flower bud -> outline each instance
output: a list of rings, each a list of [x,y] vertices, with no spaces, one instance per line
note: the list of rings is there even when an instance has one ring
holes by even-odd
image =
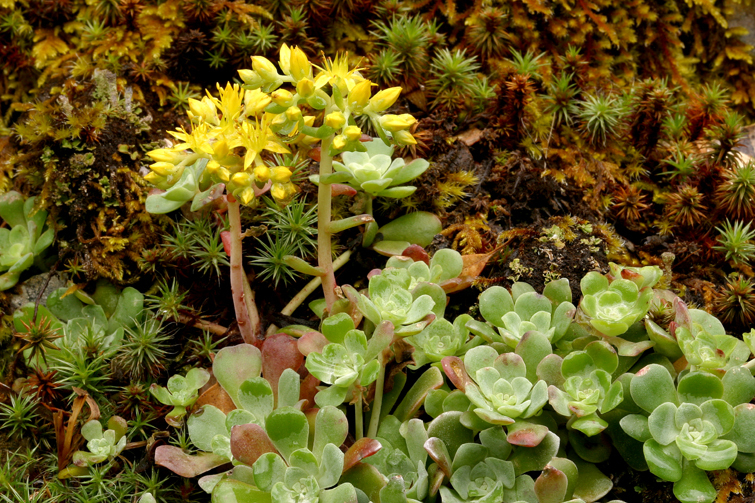
[[[272,173],[271,178],[274,183],[280,184],[289,182],[292,175],[292,173],[288,167],[282,166],[277,166],[272,169]]]
[[[216,177],[224,182],[228,182],[230,178],[231,174],[229,170],[221,165],[215,160],[210,160],[207,164],[205,168],[210,175]]]
[[[290,74],[297,82],[303,79],[308,78],[311,74],[311,65],[303,51],[299,47],[295,47],[291,50],[290,59]]]
[[[258,166],[253,169],[254,175],[256,179],[262,182],[267,182],[270,178],[272,173],[270,168],[266,166]]]
[[[158,149],[147,152],[147,155],[155,161],[160,162],[168,162],[173,164],[180,163],[186,155],[182,152],[176,152],[170,149],[162,148],[164,149]]]
[[[361,137],[361,133],[362,135],[361,129],[357,126],[352,125],[347,127],[343,130],[343,134],[348,140],[352,141],[358,141]]]
[[[363,80],[354,86],[349,93],[347,103],[349,108],[353,111],[362,109],[369,103],[371,91],[371,82],[368,80]]]
[[[273,63],[266,58],[261,56],[252,56],[252,62],[254,71],[257,72],[262,79],[267,82],[276,81],[280,77]]]
[[[289,200],[296,192],[296,186],[291,183],[287,183],[283,184],[274,184],[271,190],[271,194],[273,198],[277,201],[281,202],[285,202]]]
[[[217,115],[215,106],[209,97],[205,97],[201,100],[197,100],[190,97],[189,101],[190,116],[199,118],[205,122],[215,124],[217,121]]]
[[[150,167],[152,171],[156,173],[160,176],[165,177],[170,176],[176,170],[176,166],[172,163],[166,162],[158,162],[151,165]]]
[[[338,111],[328,114],[324,119],[324,125],[325,125],[334,129],[340,129],[346,124],[346,120],[342,113]]]
[[[393,139],[397,145],[401,146],[410,145],[415,145],[417,142],[410,132],[405,130],[400,130],[402,131],[397,131],[393,133]]]
[[[247,172],[239,172],[232,175],[230,181],[234,184],[241,187],[250,186],[253,180],[252,175]]]
[[[284,113],[287,119],[293,122],[298,122],[302,117],[302,113],[300,108],[296,106],[289,107]]]
[[[291,51],[287,44],[283,43],[279,51],[279,65],[284,74],[290,75],[290,59]]]
[[[337,135],[333,140],[332,145],[333,149],[337,150],[341,150],[345,148],[347,144],[347,140],[345,136],[341,135]]]
[[[151,172],[144,176],[143,179],[157,186],[164,177],[162,177],[152,170]]]
[[[313,95],[315,90],[314,83],[310,78],[304,78],[299,81],[296,87],[298,94],[303,97],[307,98]]]
[[[247,187],[237,192],[234,196],[238,198],[242,204],[247,205],[253,201],[254,197],[254,191],[251,187]]]
[[[293,94],[289,91],[285,89],[278,89],[269,95],[274,103],[280,106],[287,107],[293,104]]]
[[[384,111],[393,105],[402,91],[402,87],[393,87],[388,89],[382,90],[375,94],[370,100],[369,106],[367,107],[370,112],[379,113]]]
[[[417,121],[411,114],[394,115],[390,114],[384,116],[379,119],[380,124],[386,131],[395,132],[409,128]]]
[[[261,87],[264,83],[264,81],[260,75],[256,72],[251,70],[243,69],[238,71],[241,78],[245,85],[252,87],[254,89]]]

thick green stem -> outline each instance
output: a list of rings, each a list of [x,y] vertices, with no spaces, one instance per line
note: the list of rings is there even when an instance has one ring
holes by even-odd
[[[364,435],[363,406],[363,401],[361,391],[359,391],[355,410],[355,439],[357,440],[361,439]]]
[[[381,412],[385,378],[385,369],[386,365],[383,352],[378,356],[380,365],[379,372],[375,384],[375,392],[371,412],[371,416],[367,436],[374,439],[377,435]]]
[[[332,260],[331,235],[330,229],[331,215],[331,184],[320,184],[318,188],[318,266],[326,272],[322,279],[323,291],[329,313],[337,299],[336,290],[336,285]],[[332,140],[332,136],[323,140],[321,145],[320,176],[332,174],[332,158],[329,153]]]
[[[256,344],[260,342],[261,330],[259,316],[251,289],[246,275],[243,268],[242,239],[240,213],[240,204],[230,193],[227,198],[231,240],[231,251],[230,258],[232,294],[237,321],[243,340],[249,344]]]

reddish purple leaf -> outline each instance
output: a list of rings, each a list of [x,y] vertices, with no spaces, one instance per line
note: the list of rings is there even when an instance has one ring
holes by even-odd
[[[155,453],[155,463],[160,466],[166,467],[178,475],[187,478],[193,478],[214,468],[229,462],[229,460],[213,453],[202,453],[195,455],[190,455],[186,453],[178,447],[162,445],[157,447]]]
[[[355,442],[347,451],[345,454],[343,472],[347,471],[354,466],[360,461],[377,453],[383,446],[377,440],[366,437],[363,437]]]
[[[277,389],[279,379],[284,370],[290,368],[297,372],[304,362],[304,357],[298,348],[298,344],[296,339],[286,334],[278,333],[266,339],[262,346],[262,375],[270,384],[272,388],[274,396],[277,397]]]
[[[263,428],[258,425],[250,422],[249,424],[237,425],[232,428],[231,433],[231,451],[234,457],[244,463],[251,466],[261,455],[270,452],[277,452],[274,445]]]

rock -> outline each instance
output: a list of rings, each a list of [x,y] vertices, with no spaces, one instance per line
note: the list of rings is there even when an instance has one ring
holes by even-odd
[[[38,296],[48,279],[48,273],[44,273],[31,277],[15,288],[16,293],[10,297],[10,303],[12,312],[30,302],[36,302]],[[54,275],[50,280],[41,299],[40,303],[44,305],[49,294],[59,288],[66,286],[65,279],[60,277],[62,275]]]

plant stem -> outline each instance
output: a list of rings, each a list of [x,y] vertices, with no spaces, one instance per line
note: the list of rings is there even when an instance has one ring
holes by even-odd
[[[357,440],[361,439],[364,435],[363,410],[363,403],[362,394],[360,390],[359,392],[356,404],[355,415],[355,439]]]
[[[259,316],[251,289],[243,268],[242,241],[240,213],[240,204],[232,195],[228,194],[228,210],[231,238],[231,252],[230,256],[231,270],[231,282],[232,294],[237,321],[243,340],[249,344],[255,344],[260,341],[261,330]]]
[[[320,183],[318,187],[318,266],[324,270],[325,274],[322,278],[323,291],[326,302],[328,313],[332,310],[333,305],[337,299],[335,290],[336,286],[332,258],[330,223],[331,219],[331,184]],[[332,173],[332,158],[329,153],[333,137],[331,136],[321,141],[321,156],[319,172],[321,178]]]
[[[311,293],[321,285],[321,277],[315,277],[300,290],[281,311],[282,315],[291,316],[296,309],[302,304]],[[350,258],[351,254],[351,250],[347,250],[333,261],[333,270],[336,271],[346,263]],[[276,325],[270,325],[266,332],[266,336],[269,337],[273,335],[278,328]]]
[[[375,393],[372,408],[370,421],[367,436],[374,439],[377,435],[381,412],[385,378],[385,366],[384,352],[381,352],[379,356],[378,355],[380,365],[379,372],[375,384]]]
[[[174,321],[179,322],[188,326],[204,330],[216,335],[223,335],[227,333],[228,329],[221,325],[204,320],[179,313],[177,318],[172,318]]]

